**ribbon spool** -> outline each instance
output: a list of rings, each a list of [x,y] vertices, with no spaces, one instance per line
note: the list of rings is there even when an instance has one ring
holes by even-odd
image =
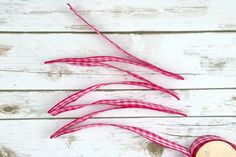
[[[150,141],[163,147],[167,148],[183,153],[185,156],[190,157],[236,157],[236,145],[218,136],[212,135],[206,135],[198,137],[192,144],[189,149],[184,146],[181,145],[166,139],[162,137],[147,130],[140,128],[132,126],[127,126],[115,124],[99,123],[95,123],[93,124],[89,124],[75,127],[71,129],[65,128],[64,128],[55,134],[54,134],[52,138],[55,138],[60,136],[66,134],[93,127],[107,126],[111,126],[116,127],[123,129],[128,130],[137,134],[145,138]]]
[[[191,157],[236,157],[236,145],[233,144],[225,140],[220,137],[212,135],[206,135],[204,136],[198,137],[192,144],[190,148]]]

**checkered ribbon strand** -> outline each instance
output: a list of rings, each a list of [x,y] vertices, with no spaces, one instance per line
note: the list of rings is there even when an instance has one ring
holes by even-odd
[[[130,59],[128,59],[112,56],[96,56],[81,58],[64,58],[47,61],[45,62],[46,64],[59,63],[63,63],[80,66],[86,66],[90,67],[99,66],[103,67],[112,68],[123,72],[141,81],[123,81],[119,82],[105,83],[94,85],[73,94],[62,100],[47,112],[54,116],[61,113],[83,108],[84,107],[98,105],[104,105],[109,106],[109,108],[93,112],[80,117],[72,121],[61,128],[52,135],[51,138],[55,138],[60,136],[66,134],[85,129],[93,127],[108,126],[117,127],[123,129],[128,130],[141,136],[151,141],[164,147],[172,149],[180,152],[189,157],[195,157],[196,153],[199,149],[202,146],[206,143],[212,141],[223,141],[229,144],[236,150],[236,146],[233,144],[217,136],[209,135],[202,136],[196,139],[191,146],[190,149],[176,143],[168,140],[162,137],[151,132],[138,127],[104,123],[81,124],[81,123],[98,114],[104,112],[112,110],[132,108],[146,109],[151,110],[169,113],[170,114],[177,114],[182,116],[186,116],[186,114],[179,110],[172,108],[166,107],[162,105],[143,101],[135,99],[110,99],[99,100],[92,103],[87,104],[83,104],[69,105],[76,101],[83,96],[97,89],[105,86],[118,84],[136,86],[143,87],[148,89],[157,90],[168,94],[174,97],[179,100],[178,95],[174,92],[170,90],[160,86],[146,79],[139,75],[124,69],[109,64],[109,62],[117,62],[129,64],[147,68],[165,75],[176,79],[183,80],[184,78],[179,75],[162,69],[154,65],[136,57],[125,50],[121,47],[115,43],[104,34],[98,30],[84,19],[69,3],[68,5],[73,12],[73,13],[89,26],[89,28],[101,36],[112,45],[116,48],[122,53],[126,54]]]

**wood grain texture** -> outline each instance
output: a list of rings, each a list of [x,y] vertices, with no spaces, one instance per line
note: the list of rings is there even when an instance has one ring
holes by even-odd
[[[145,139],[130,132],[110,127],[93,128],[66,135],[54,140],[49,139],[50,134],[66,123],[71,120],[0,120],[0,130],[1,132],[0,137],[1,141],[0,152],[7,154],[13,154],[18,157],[23,157],[32,156],[36,157],[49,156],[54,156],[55,154],[59,157],[63,157],[67,156],[72,157],[83,156],[87,157],[94,156],[94,154],[99,157],[107,156],[120,157],[130,156],[143,157],[170,157],[168,156],[182,157],[183,155],[167,149],[164,149],[163,154],[161,148],[145,140]],[[130,125],[135,125],[142,127],[167,138],[189,147],[193,140],[198,136],[208,134],[215,134],[223,137],[231,141],[235,141],[235,134],[236,130],[235,126],[236,120],[235,118],[158,118],[138,118],[132,119],[98,119],[89,121],[91,122],[103,122],[116,123]]]
[[[190,0],[186,1],[176,0],[169,0],[165,1],[157,0],[148,0],[144,1],[140,0],[133,0],[129,1],[123,0],[118,1],[104,0],[82,0],[78,1],[74,0],[70,0],[71,3],[75,5],[82,15],[88,19],[102,31],[116,32],[117,31],[123,32],[130,31],[211,31],[236,30],[236,20],[234,16],[236,13],[234,0],[202,0],[198,1]],[[17,0],[11,1],[5,0],[1,0],[0,5],[0,31],[5,31],[9,32],[13,31],[22,32],[38,31],[49,32],[86,32],[90,31],[87,26],[72,15],[67,6],[65,1],[45,0],[38,1],[36,0]]]
[[[167,138],[189,147],[193,140],[199,136],[207,134],[215,134],[235,143],[236,121],[236,33],[235,0],[202,0],[198,1],[190,0],[186,1],[178,0],[129,0],[102,0],[69,0],[86,19],[126,49],[136,56],[167,70],[178,73],[185,77],[186,81],[180,81],[165,77],[146,69],[133,66],[121,65],[116,65],[141,75],[158,84],[174,90],[180,94],[181,102],[162,93],[128,86],[110,86],[96,91],[81,99],[79,103],[88,103],[103,98],[137,98],[181,109],[191,117],[184,118],[152,111],[131,109],[102,113],[93,118],[88,122],[105,122],[132,125],[142,127]],[[65,1],[47,0],[0,0],[0,7],[0,157],[45,157],[50,156],[65,157],[102,157],[106,156],[119,157],[167,157],[171,156],[182,157],[183,155],[151,143],[139,136],[124,130],[108,127],[88,129],[80,132],[66,135],[55,140],[48,139],[50,135],[60,127],[77,117],[101,107],[89,108],[52,117],[47,114],[47,110],[57,102],[73,92],[97,83],[126,80],[136,80],[114,69],[77,67],[63,64],[46,65],[42,63],[47,60],[65,57],[85,57],[95,55],[112,55],[125,57],[99,37],[90,31],[88,27],[71,13]]]
[[[188,114],[188,116],[236,116],[236,90],[183,90],[177,91],[179,94],[182,100],[178,101],[163,94],[158,93],[154,91],[139,91],[97,91],[90,94],[80,99],[79,103],[90,103],[102,99],[119,99],[126,98],[141,99],[150,102],[158,103],[167,106],[176,108],[181,109]],[[0,92],[0,119],[19,118],[54,118],[47,113],[49,108],[65,97],[74,92],[70,91],[25,91],[23,92],[19,91],[17,92]],[[165,114],[158,112],[148,110],[136,109],[127,109],[123,110],[111,111],[101,114],[97,115],[96,117],[146,117],[175,116],[177,115]],[[62,114],[60,116],[56,116],[56,118],[61,117],[78,117],[90,112],[100,109],[104,108],[99,105],[92,108],[88,108]]]
[[[64,64],[44,65],[43,62],[50,59],[54,59],[66,57],[85,57],[95,55],[107,55],[124,56],[96,35],[90,34],[27,34],[23,35],[19,34],[0,34],[0,45],[2,52],[0,56],[0,88],[13,90],[22,89],[28,89],[32,90],[39,89],[81,89],[93,84],[107,82],[125,80],[135,80],[125,74],[112,69],[69,66]],[[124,68],[141,75],[160,85],[173,89],[214,88],[236,88],[236,57],[235,53],[236,45],[236,33],[191,33],[189,34],[144,34],[108,35],[113,39],[119,43],[135,55],[165,69],[182,74],[187,79],[184,81],[179,81],[159,75],[159,74],[143,68],[139,68],[132,66],[123,65]],[[117,86],[109,86],[110,89],[117,89]],[[130,89],[133,87],[120,87]]]

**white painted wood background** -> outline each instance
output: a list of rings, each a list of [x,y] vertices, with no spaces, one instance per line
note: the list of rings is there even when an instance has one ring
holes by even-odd
[[[126,68],[143,76],[161,85],[174,90],[179,93],[182,101],[178,101],[167,95],[159,92],[125,86],[110,86],[99,90],[84,97],[80,102],[91,102],[100,98],[141,98],[147,101],[159,103],[184,110],[190,116],[185,118],[143,110],[137,110],[133,109],[107,112],[94,117],[90,122],[108,122],[131,125],[135,125],[145,128],[188,147],[196,137],[206,134],[217,134],[236,143],[236,8],[236,0],[190,0],[186,1],[180,0],[102,0],[69,0],[81,13],[81,14],[118,43],[135,55],[156,65],[180,74],[185,77],[186,81],[180,81],[165,77],[151,71],[127,65]],[[49,139],[50,135],[61,126],[74,118],[93,110],[91,108],[64,114],[55,118],[48,115],[46,111],[58,101],[75,91],[94,84],[116,80],[132,80],[132,78],[113,69],[77,67],[60,64],[54,65],[43,65],[44,60],[54,59],[62,57],[82,57],[105,54],[123,56],[100,37],[90,31],[86,25],[75,17],[68,8],[64,0],[11,0],[0,0],[0,122],[0,157],[49,157],[53,156],[62,157],[104,157],[108,156],[117,157],[167,157],[172,156],[179,157],[184,155],[160,147],[147,141],[141,137],[126,131],[109,127],[93,128],[67,135],[54,140]]]

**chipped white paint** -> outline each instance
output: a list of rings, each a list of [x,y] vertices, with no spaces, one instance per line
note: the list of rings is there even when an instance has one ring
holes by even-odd
[[[92,84],[106,82],[123,80],[133,78],[126,76],[122,73],[112,69],[69,66],[61,64],[49,65],[44,65],[43,62],[50,59],[54,59],[64,57],[84,57],[94,55],[107,55],[124,56],[114,48],[109,45],[97,35],[91,34],[27,34],[23,35],[19,34],[0,34],[0,44],[12,48],[0,56],[0,82],[4,82],[0,85],[0,89],[79,89],[84,88]],[[140,35],[136,34],[126,35],[108,35],[113,39],[119,43],[135,55],[165,69],[182,74],[187,79],[184,81],[179,81],[158,75],[159,74],[149,70],[125,65],[124,67],[145,77],[159,84],[169,88],[181,89],[198,88],[229,88],[236,87],[236,57],[235,53],[236,45],[236,33],[192,33],[188,34],[152,34]],[[109,88],[118,88],[115,86],[109,86]],[[129,89],[132,87],[124,87]]]
[[[236,30],[236,21],[235,16],[236,12],[235,8],[236,2],[233,0],[202,0],[198,1],[192,0],[185,1],[175,0],[169,0],[165,1],[159,0],[129,0],[131,1],[123,0],[116,1],[114,0],[79,0],[69,0],[81,13],[84,16],[99,28],[104,31],[119,31],[123,32],[128,31],[194,31],[217,30]],[[6,0],[0,0],[0,31],[41,31],[45,32],[72,31],[81,32],[86,31],[90,31],[86,26],[71,14],[64,0],[59,1],[51,0],[29,0],[16,0],[12,1]]]
[[[235,8],[236,0],[202,0],[198,1],[190,0],[186,1],[176,0],[167,1],[155,0],[137,0],[133,1],[121,0],[117,1],[113,0],[70,0],[82,15],[103,31],[114,32],[109,37],[137,56],[165,69],[179,73],[185,77],[186,81],[179,81],[162,76],[146,69],[129,66],[120,65],[147,78],[160,85],[176,90],[182,98],[180,102],[162,93],[149,90],[142,90],[128,86],[111,86],[95,92],[81,99],[80,102],[90,102],[101,98],[137,98],[152,102],[159,103],[184,110],[191,117],[181,118],[146,110],[128,110],[112,111],[98,115],[90,121],[97,122],[107,122],[139,126],[152,131],[188,147],[197,136],[208,134],[216,134],[235,142],[236,122],[235,116],[236,92],[236,32],[231,32],[236,30]],[[66,135],[56,140],[49,139],[50,134],[70,120],[65,118],[73,118],[89,112],[92,108],[84,109],[78,112],[71,112],[57,117],[62,118],[57,120],[47,114],[47,110],[58,101],[72,92],[96,83],[133,79],[113,69],[76,67],[61,64],[53,65],[43,65],[45,60],[63,57],[82,57],[94,55],[109,55],[124,56],[95,34],[72,32],[86,32],[91,31],[70,12],[64,1],[48,0],[16,0],[12,1],[0,0],[0,122],[0,157],[26,157],[30,156],[39,157],[55,156],[60,157],[102,157],[106,156],[119,157],[133,156],[138,157],[167,157],[171,156],[182,157],[182,154],[162,148],[149,142],[138,136],[126,131],[109,127],[88,129],[77,133]],[[214,31],[214,33],[198,33],[203,31]],[[177,33],[164,33],[165,31],[175,32]],[[133,35],[129,32],[137,32]]]
[[[109,127],[93,128],[71,134],[69,134],[54,140],[49,139],[50,134],[64,124],[71,120],[0,120],[0,127],[1,131],[0,135],[1,143],[6,148],[10,149],[19,157],[32,156],[37,157],[58,155],[56,157],[77,157],[79,156],[90,157],[95,155],[99,157],[106,156],[121,157],[119,156],[152,157],[153,153],[149,151],[156,151],[150,149],[149,142],[143,138],[133,133],[115,128]],[[99,122],[120,123],[128,125],[135,125],[142,127],[160,135],[184,145],[188,147],[196,137],[205,134],[214,134],[219,135],[229,140],[234,141],[236,140],[235,134],[236,130],[235,124],[236,120],[235,118],[224,118],[219,118],[152,118],[108,119],[91,120],[90,122]],[[171,156],[180,157],[184,155],[165,149],[161,157],[167,157]]]
[[[190,116],[232,116],[236,115],[236,90],[182,90],[176,91],[180,94],[181,101],[178,101],[170,97],[155,91],[128,91],[100,91],[94,92],[80,99],[79,103],[89,103],[93,102],[102,98],[107,99],[118,99],[127,98],[142,99],[146,101],[163,104],[164,105],[181,109],[186,112]],[[23,92],[20,91],[16,92],[0,92],[0,118],[4,119],[5,118],[53,118],[47,114],[47,110],[55,104],[60,100],[64,98],[68,95],[74,92],[70,91],[39,91]],[[125,109],[127,110],[111,111],[98,115],[98,117],[129,117],[168,116],[176,116],[174,115],[166,114],[162,114],[159,112],[137,109]],[[97,107],[82,109],[79,111],[75,111],[62,114],[58,117],[73,117],[80,116],[84,114],[95,110],[102,107],[97,105]]]

